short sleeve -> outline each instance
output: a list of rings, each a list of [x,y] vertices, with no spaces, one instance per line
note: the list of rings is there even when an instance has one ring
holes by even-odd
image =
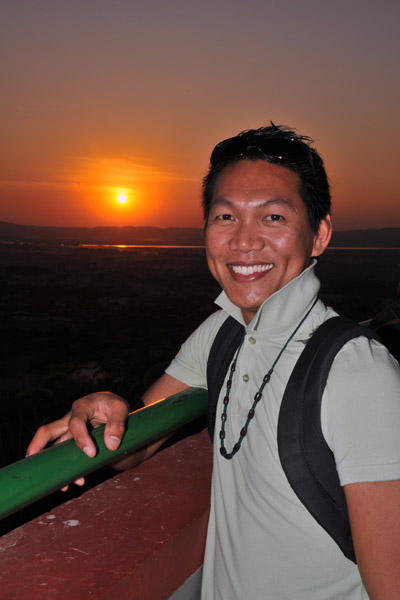
[[[362,336],[347,343],[334,360],[328,379],[322,402],[321,413],[322,429],[327,442],[334,454],[341,485],[358,482],[400,479],[400,368],[398,363],[380,343]]]
[[[166,370],[166,373],[191,387],[198,387],[207,389],[207,361],[212,344],[219,329],[227,317],[227,312],[220,310],[208,317],[189,337],[182,345],[178,353]]]

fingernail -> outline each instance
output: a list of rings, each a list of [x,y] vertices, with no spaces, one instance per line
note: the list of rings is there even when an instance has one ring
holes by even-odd
[[[120,441],[118,437],[114,436],[110,436],[108,439],[108,445],[109,449],[114,450],[118,448]]]
[[[86,447],[83,447],[83,451],[88,457],[92,458],[93,456],[93,449],[88,446],[84,446]]]

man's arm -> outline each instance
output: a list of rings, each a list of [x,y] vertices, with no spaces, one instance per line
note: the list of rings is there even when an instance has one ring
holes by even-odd
[[[142,398],[145,407],[161,399],[181,392],[185,390],[189,387],[166,373],[164,373],[146,392]],[[130,455],[123,459],[115,461],[112,465],[115,469],[122,470],[132,468],[152,456],[174,432],[172,432],[168,435]]]
[[[51,441],[59,442],[73,438],[78,447],[90,457],[96,455],[96,448],[88,432],[88,424],[94,427],[105,423],[104,437],[106,446],[111,450],[115,450],[119,447],[125,428],[125,421],[128,415],[129,409],[127,402],[118,395],[108,392],[98,392],[82,397],[74,402],[70,411],[62,418],[39,428],[27,449],[27,456],[37,453],[45,447]],[[184,391],[188,386],[167,374],[163,374],[149,389],[143,396],[143,403],[147,405],[168,396]],[[162,444],[168,438],[164,438],[151,445],[142,449],[114,464],[114,468],[123,469],[131,467],[150,457]],[[80,478],[75,483],[82,486],[84,479]]]
[[[398,600],[400,596],[400,480],[391,481],[356,483],[345,485],[344,489],[349,513],[352,533],[358,565],[362,579],[371,600]]]

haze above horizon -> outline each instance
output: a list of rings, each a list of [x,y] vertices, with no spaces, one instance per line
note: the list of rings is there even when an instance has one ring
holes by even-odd
[[[332,185],[334,226],[337,230],[400,227],[397,172],[400,84],[396,75],[399,52],[400,4],[390,0],[352,0],[323,3],[318,0],[272,2],[268,0],[231,1],[151,0],[141,3],[124,0],[19,0],[0,4],[2,123],[0,175],[0,220],[29,225],[90,227],[115,226],[201,227],[200,189],[213,145],[241,131],[273,122],[286,124],[313,138],[324,159]]]

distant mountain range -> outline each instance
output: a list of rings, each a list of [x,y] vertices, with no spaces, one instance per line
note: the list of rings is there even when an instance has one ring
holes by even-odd
[[[85,244],[162,245],[204,245],[204,234],[201,228],[184,228],[176,227],[162,228],[149,226],[145,227],[95,227],[91,228],[81,227],[61,227],[29,226],[0,221],[0,242],[20,242],[66,244]],[[374,229],[339,231],[334,232],[330,247],[373,247],[400,248],[400,228],[385,228],[383,229]]]
[[[162,228],[149,226],[139,227],[130,226],[126,227],[64,227],[28,226],[0,221],[0,241],[46,243],[85,244],[162,245],[204,245],[204,234],[201,228],[182,228],[176,227]]]

